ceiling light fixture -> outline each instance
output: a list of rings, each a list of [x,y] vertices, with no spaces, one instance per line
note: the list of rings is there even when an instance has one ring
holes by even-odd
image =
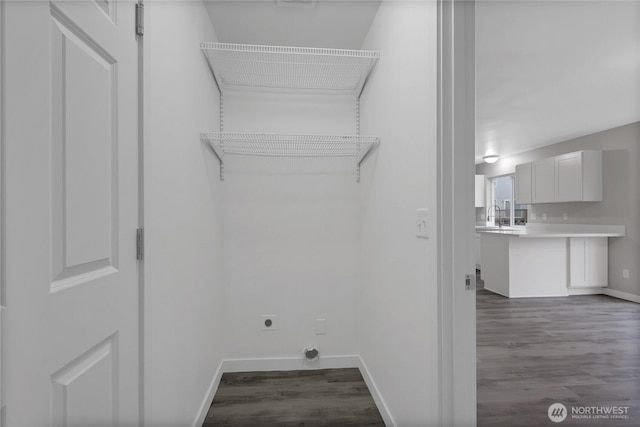
[[[492,163],[496,163],[499,159],[499,156],[494,154],[495,155],[488,155],[483,157],[484,162],[492,164]]]

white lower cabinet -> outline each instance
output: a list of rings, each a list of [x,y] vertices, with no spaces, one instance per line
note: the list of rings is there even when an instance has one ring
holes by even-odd
[[[475,254],[476,254],[475,258],[476,268],[480,269],[482,264],[481,235],[480,233],[476,233],[475,238]]]
[[[608,287],[608,237],[578,237],[569,239],[569,288],[583,288]]]

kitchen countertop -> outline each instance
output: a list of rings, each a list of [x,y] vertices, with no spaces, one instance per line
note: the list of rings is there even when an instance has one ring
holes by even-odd
[[[573,224],[549,224],[541,225],[536,223],[520,227],[505,227],[501,228],[482,226],[476,226],[476,232],[497,235],[530,238],[557,238],[580,237],[620,237],[625,236],[626,231],[624,226],[616,225],[595,225]]]

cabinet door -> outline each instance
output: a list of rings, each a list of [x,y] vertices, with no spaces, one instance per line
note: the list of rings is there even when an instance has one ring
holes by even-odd
[[[485,207],[485,179],[484,175],[475,175],[475,207]]]
[[[532,188],[532,203],[549,203],[555,201],[555,158],[549,158],[538,161],[532,163],[532,179],[533,183]]]
[[[532,163],[522,164],[516,165],[516,178],[515,176],[516,184],[516,203],[521,204],[528,204],[532,203]]]
[[[599,287],[604,287],[608,286],[608,238],[604,237],[600,237],[596,238],[587,238],[586,251],[586,261],[587,259],[586,272],[588,286]]]
[[[556,202],[562,202],[579,201],[583,200],[583,183],[582,152],[575,152],[555,157],[556,169]]]
[[[569,238],[569,287],[604,287],[608,286],[608,238],[604,237],[595,237],[591,238]]]

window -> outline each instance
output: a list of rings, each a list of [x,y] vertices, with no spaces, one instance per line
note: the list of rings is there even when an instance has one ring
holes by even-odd
[[[487,221],[493,225],[511,226],[518,225],[526,225],[528,219],[527,205],[519,205],[515,199],[515,174],[497,177],[491,179],[491,204],[487,212]]]

